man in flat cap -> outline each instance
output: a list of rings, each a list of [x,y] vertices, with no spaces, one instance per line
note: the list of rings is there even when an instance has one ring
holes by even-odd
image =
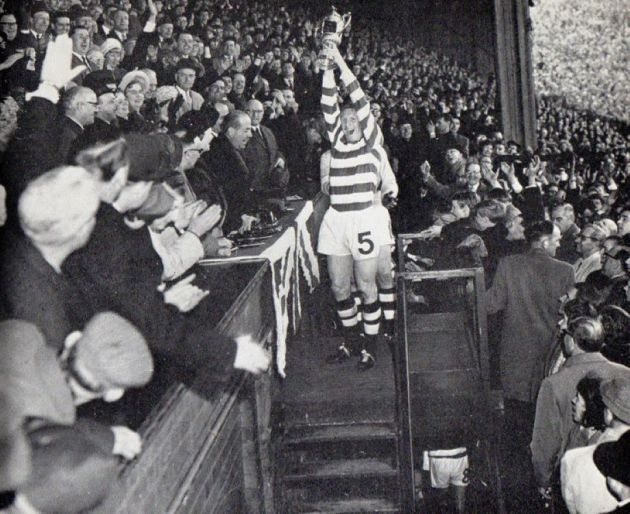
[[[126,320],[111,312],[103,312],[96,315],[87,323],[82,332],[74,331],[65,338],[63,352],[58,359],[55,350],[48,346],[41,332],[33,324],[18,320],[7,320],[0,323],[0,334],[3,343],[0,349],[2,375],[0,382],[6,395],[16,406],[13,415],[18,418],[27,432],[40,426],[51,425],[75,426],[96,441],[103,450],[130,459],[135,457],[141,448],[141,439],[137,433],[122,426],[106,427],[93,421],[76,417],[76,407],[96,399],[112,402],[119,400],[128,388],[145,386],[153,375],[153,360],[145,341],[137,329]]]
[[[67,514],[83,512],[97,507],[114,488],[118,471],[118,461],[114,456],[105,452],[86,434],[72,427],[58,426],[41,427],[28,435],[32,455],[31,460],[32,472],[24,484],[17,488],[13,502],[6,512],[11,514],[63,512]]]
[[[600,391],[605,408],[604,417],[607,427],[599,439],[597,444],[571,450],[566,453],[561,462],[561,472],[562,494],[570,514],[595,514],[612,511],[617,507],[618,501],[611,493],[607,487],[606,478],[598,469],[593,459],[598,447],[605,443],[616,441],[630,429],[630,370],[623,375],[601,382]]]

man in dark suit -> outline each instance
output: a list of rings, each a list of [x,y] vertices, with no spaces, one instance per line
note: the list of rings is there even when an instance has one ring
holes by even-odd
[[[71,156],[76,153],[75,146],[76,140],[82,133],[86,127],[94,123],[97,106],[98,104],[96,94],[91,89],[79,86],[77,86],[68,91],[63,101],[63,110],[64,114],[60,120],[58,129],[59,133],[57,147],[61,162],[69,164]]]
[[[228,100],[234,105],[236,109],[241,110],[246,110],[247,106],[247,98],[246,94],[247,81],[245,75],[242,73],[235,73],[232,78],[233,87],[231,91],[228,96]]]
[[[457,139],[456,135],[451,132],[452,119],[449,113],[438,113],[433,117],[431,122],[427,126],[430,140],[428,146],[428,159],[431,165],[431,169],[434,170],[436,178],[441,182],[447,182],[448,178],[445,174],[445,158],[447,150],[455,148],[464,154],[464,150],[461,146],[461,142]]]
[[[257,206],[257,197],[251,189],[252,175],[246,164],[242,154],[252,136],[251,122],[250,117],[243,111],[234,111],[225,118],[223,134],[212,143],[210,150],[201,157],[201,164],[214,175],[224,194],[227,205],[226,219],[223,227],[225,234],[236,229],[249,230],[254,219],[253,215]]]
[[[104,143],[112,141],[118,138],[122,133],[117,121],[116,111],[117,107],[115,92],[117,87],[115,75],[110,70],[101,70],[91,73],[84,78],[84,85],[94,91],[97,97],[97,111],[94,118],[94,123],[87,126],[83,132],[78,136],[70,151],[69,160],[72,161],[77,153],[82,150],[98,143]]]
[[[86,56],[91,44],[91,36],[89,30],[83,27],[74,27],[71,31],[70,36],[72,40],[72,46],[73,48],[71,64],[72,68],[82,65],[86,68],[81,74],[74,79],[75,84],[81,85],[84,77],[92,71],[91,66]]]
[[[270,195],[274,189],[276,197],[280,194],[277,190],[287,187],[289,176],[284,156],[279,151],[276,139],[272,131],[260,124],[264,114],[264,108],[260,101],[253,99],[248,102],[246,112],[251,120],[252,137],[248,142],[243,152],[243,157],[251,176],[250,188],[262,196]]]
[[[36,2],[31,9],[31,18],[30,29],[21,32],[18,36],[18,46],[22,48],[34,48],[37,55],[37,60],[40,64],[39,69],[41,69],[41,64],[46,51],[47,44],[50,38],[48,31],[50,24],[50,15],[44,2]]]
[[[557,259],[573,264],[580,257],[576,245],[576,238],[580,233],[580,229],[575,223],[575,214],[573,206],[569,203],[565,203],[554,208],[551,213],[551,219],[558,227],[562,235],[562,239],[556,255]]]
[[[459,133],[461,126],[461,120],[457,117],[452,117],[451,121],[451,125],[450,132],[454,135],[456,140],[458,144],[458,147],[465,157],[468,158],[469,156],[469,139]]]
[[[126,40],[128,36],[129,26],[129,13],[121,8],[113,12],[112,17],[113,29],[109,31],[108,38],[112,38],[117,39],[122,43]]]
[[[305,171],[305,153],[307,146],[306,132],[298,115],[298,111],[301,107],[296,100],[294,91],[290,89],[283,89],[281,92],[284,100],[284,104],[281,108],[282,112],[277,112],[277,117],[269,122],[269,127],[275,136],[281,153],[285,156],[288,170],[291,172],[290,180],[292,184],[299,187],[304,184],[305,177],[299,175]],[[274,97],[278,96],[277,92]]]
[[[276,89],[281,90],[289,89],[293,91],[295,90],[295,72],[294,68],[292,64],[287,62],[282,65],[282,73],[272,85],[272,89]]]
[[[530,248],[527,253],[508,256],[500,260],[492,285],[487,294],[488,313],[493,314],[502,311],[502,335],[500,345],[500,367],[504,398],[530,404],[535,401],[543,375],[543,363],[552,343],[560,299],[572,289],[575,280],[573,266],[553,258],[561,240],[560,230],[551,222],[543,221],[533,225],[525,231]]]

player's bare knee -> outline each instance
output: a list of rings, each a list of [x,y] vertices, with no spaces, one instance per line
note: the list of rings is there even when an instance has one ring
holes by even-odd
[[[351,296],[351,289],[350,280],[332,280],[331,287],[334,296],[337,301],[343,300]]]
[[[357,288],[361,293],[363,297],[364,303],[371,303],[376,301],[378,297],[378,289],[375,281],[373,280],[368,281],[357,278]]]

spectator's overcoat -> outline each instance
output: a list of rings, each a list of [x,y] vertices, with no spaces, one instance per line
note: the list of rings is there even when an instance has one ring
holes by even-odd
[[[500,260],[492,285],[487,294],[488,313],[492,314],[502,310],[502,333],[500,347],[500,366],[503,389],[506,398],[529,402],[534,402],[543,376],[544,360],[552,343],[560,300],[574,285],[574,270],[569,264],[556,260],[542,250],[532,249],[526,253],[508,256]]]
[[[572,417],[572,408],[571,401],[576,394],[577,385],[583,377],[589,374],[593,374],[604,380],[628,372],[628,368],[624,366],[610,362],[598,352],[573,355],[567,359],[560,371],[544,379],[541,385],[537,401],[535,423],[530,447],[532,452],[532,460],[537,481],[539,486],[548,486],[563,454],[567,449],[569,434],[574,424]]]

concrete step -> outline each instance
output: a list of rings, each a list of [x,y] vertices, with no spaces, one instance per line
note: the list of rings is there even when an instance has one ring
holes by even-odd
[[[295,445],[330,442],[354,441],[393,440],[397,437],[395,429],[390,423],[370,423],[368,424],[339,424],[309,425],[305,424],[297,425],[288,430],[284,440],[285,445]]]
[[[305,503],[300,506],[298,512],[312,514],[335,513],[343,513],[347,514],[356,513],[372,513],[376,514],[395,513],[401,512],[398,507],[393,501],[380,499],[358,499],[330,500],[309,503]]]
[[[371,458],[363,458],[359,459],[348,459],[308,462],[300,463],[298,469],[292,471],[284,477],[286,483],[297,482],[342,479],[359,479],[369,477],[374,477],[389,478],[397,476],[397,470],[395,466],[383,459]]]

